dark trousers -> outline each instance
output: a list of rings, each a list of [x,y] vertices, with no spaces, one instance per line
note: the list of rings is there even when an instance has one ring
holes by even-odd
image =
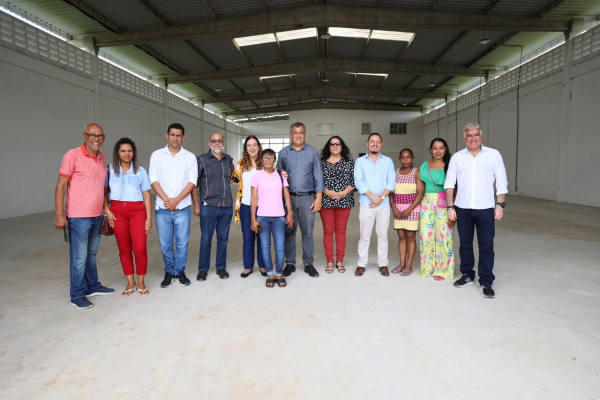
[[[474,272],[475,261],[473,249],[473,244],[475,229],[477,230],[477,236],[479,251],[479,260],[478,265],[479,281],[481,285],[492,285],[494,281],[495,277],[493,273],[494,258],[493,241],[495,233],[494,209],[465,209],[457,208],[457,226],[459,235],[460,243],[459,251],[461,259],[460,268],[461,273],[473,280],[475,279],[475,270]]]
[[[199,264],[198,268],[200,272],[207,272],[210,266],[211,250],[213,234],[216,232],[217,236],[217,249],[215,265],[217,270],[226,269],[227,248],[228,238],[233,210],[233,206],[225,207],[218,207],[207,205],[201,205],[200,218],[201,239],[200,244],[200,249]]]
[[[243,259],[244,269],[251,270],[254,268],[255,254],[255,243],[256,245],[256,259],[259,268],[265,268],[265,264],[263,258],[260,235],[251,230],[251,213],[250,206],[244,204],[240,204],[240,212],[241,228],[243,235]]]

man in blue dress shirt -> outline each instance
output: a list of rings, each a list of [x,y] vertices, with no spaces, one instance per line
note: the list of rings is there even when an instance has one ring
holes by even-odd
[[[359,258],[355,276],[363,276],[368,259],[369,246],[373,227],[375,224],[378,241],[378,264],[381,275],[389,276],[387,252],[388,254],[388,241],[387,234],[390,218],[390,205],[388,196],[395,188],[395,171],[392,159],[381,154],[382,140],[381,135],[375,132],[369,135],[367,145],[368,151],[366,155],[358,158],[355,163],[354,172],[355,185],[360,194],[360,209],[359,213],[360,227],[360,236],[358,246]]]

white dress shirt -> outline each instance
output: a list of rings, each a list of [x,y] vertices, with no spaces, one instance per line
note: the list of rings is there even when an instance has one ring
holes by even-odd
[[[176,154],[172,155],[167,147],[154,151],[150,159],[149,173],[150,183],[158,182],[166,195],[170,198],[176,198],[190,182],[195,185],[198,179],[198,167],[196,158],[193,154],[181,147],[180,151]],[[192,204],[191,194],[189,194],[177,205],[177,209],[184,209]],[[157,210],[160,208],[165,209],[164,202],[159,196],[156,196],[155,209]]]
[[[481,151],[475,156],[471,155],[467,148],[458,152],[451,157],[444,186],[445,189],[453,189],[458,182],[458,191],[456,199],[454,203],[457,207],[467,209],[487,209],[495,207],[494,182],[496,182],[496,194],[500,195],[508,193],[508,184],[506,172],[502,157],[497,150],[481,145]]]

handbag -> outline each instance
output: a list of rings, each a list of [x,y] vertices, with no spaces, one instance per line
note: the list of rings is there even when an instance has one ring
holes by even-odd
[[[106,214],[103,214],[99,231],[99,233],[105,236],[110,236],[114,235],[114,233],[113,229],[110,225]],[[107,171],[108,177],[110,177],[110,172],[108,164],[106,167]]]
[[[102,215],[102,219],[99,231],[102,235],[106,236],[110,236],[114,235],[114,233],[113,229],[110,225],[106,214]]]
[[[437,205],[439,207],[447,208],[447,202],[446,193],[444,192],[439,192],[437,188],[437,186],[433,180],[432,176],[430,171],[429,164],[427,164],[428,172],[429,174],[435,189],[438,194],[438,198]]]

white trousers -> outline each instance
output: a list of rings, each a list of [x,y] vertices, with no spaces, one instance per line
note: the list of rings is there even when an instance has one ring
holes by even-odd
[[[359,218],[360,222],[360,236],[358,244],[358,267],[366,267],[368,259],[370,240],[374,224],[376,225],[378,260],[379,267],[388,266],[388,239],[387,235],[390,221],[390,207],[370,209],[372,208],[360,204]]]

